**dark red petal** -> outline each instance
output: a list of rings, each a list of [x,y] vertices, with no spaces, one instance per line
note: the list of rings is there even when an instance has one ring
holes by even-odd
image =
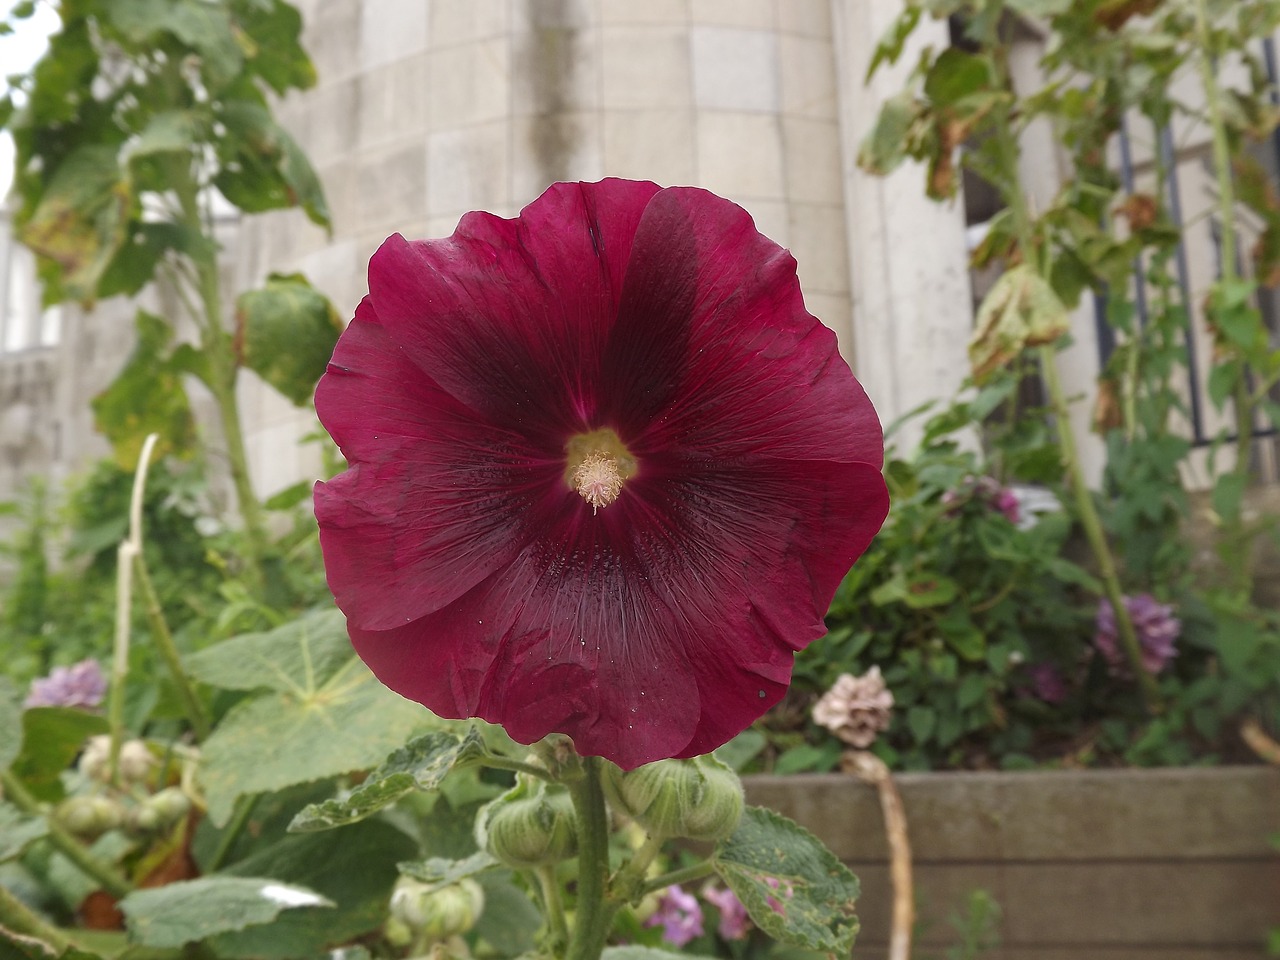
[[[448,717],[478,716],[501,724],[518,740],[529,743],[553,731],[568,733],[583,754],[601,755],[627,768],[664,757],[707,752],[741,731],[781,697],[789,679],[793,652],[823,633],[822,616],[843,573],[874,535],[887,507],[883,481],[870,465],[778,461],[743,472],[689,471],[682,478],[650,476],[595,516],[571,493],[556,510],[549,501],[541,505],[545,530],[513,564],[443,611],[387,633],[351,630],[361,656],[388,686]]]
[[[441,608],[514,559],[527,538],[530,499],[542,496],[548,486],[563,490],[561,458],[544,456],[517,434],[482,421],[414,367],[389,339],[367,297],[340,341],[316,395],[317,411],[352,465],[346,473],[316,488],[315,503],[330,586],[340,607],[355,625],[369,629],[389,629]]]
[[[596,420],[596,370],[617,310],[617,301],[636,225],[657,185],[624,181],[606,181],[600,184],[556,184],[524,210],[518,220],[506,220],[484,213],[467,213],[450,239],[412,242],[392,236],[370,261],[370,296],[390,336],[417,366],[454,397],[493,422],[511,424],[541,442],[562,439]]]
[[[838,352],[835,335],[806,312],[790,254],[757,232],[749,215],[736,205],[696,188],[667,188],[653,197],[640,220],[622,293],[618,319],[605,354],[602,382],[608,418],[620,425],[634,452],[683,450],[701,456],[728,461],[754,456],[882,463],[883,447],[879,418]]]

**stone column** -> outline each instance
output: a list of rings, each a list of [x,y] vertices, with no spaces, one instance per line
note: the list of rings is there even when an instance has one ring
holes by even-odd
[[[899,0],[832,0],[834,39],[838,68],[839,112],[852,285],[854,370],[887,424],[926,401],[954,397],[968,370],[966,347],[973,323],[963,207],[959,202],[937,203],[925,196],[925,173],[918,164],[908,164],[883,179],[863,172],[855,166],[858,146],[875,121],[881,103],[901,88],[923,45],[947,46],[946,22],[923,19],[894,67],[882,67],[868,84],[863,82],[876,43],[903,8]],[[897,444],[903,451],[913,448],[921,433],[918,420],[899,431]]]

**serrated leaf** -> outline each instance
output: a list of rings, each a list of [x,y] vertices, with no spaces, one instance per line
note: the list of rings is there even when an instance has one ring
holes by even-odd
[[[12,771],[36,798],[43,801],[55,802],[65,796],[60,777],[91,735],[107,732],[108,724],[104,717],[68,707],[33,707],[22,712],[22,750],[12,765]]]
[[[326,296],[317,290],[300,274],[272,274],[261,289],[246,292],[238,298],[236,312],[237,339],[243,363],[299,407],[308,403],[321,376],[325,371],[342,328],[341,319]]]
[[[291,832],[308,832],[330,829],[359,821],[392,804],[414,789],[434,790],[458,763],[483,754],[483,741],[473,727],[462,737],[443,731],[430,732],[393,752],[347,798],[336,798],[309,805],[299,812],[289,827]]]
[[[758,807],[747,807],[737,830],[716,848],[712,862],[716,871],[744,904],[753,922],[775,939],[822,952],[848,955],[859,927],[853,908],[860,888],[856,877],[810,832],[780,815]]]
[[[201,0],[115,0],[104,6],[113,24],[127,39],[140,46],[148,46],[162,42],[157,34],[164,32],[170,34],[198,55],[197,62],[208,87],[213,90],[219,90],[240,72],[243,62],[243,53],[237,41],[228,11],[224,5],[208,3]]]
[[[48,829],[45,820],[41,817],[24,814],[11,804],[0,801],[0,863],[20,857],[31,843],[47,835]]]
[[[352,656],[324,685],[291,692],[275,692],[238,704],[226,716],[204,746],[200,773],[211,821],[219,827],[227,822],[237,798],[373,767],[393,749],[432,721],[432,715],[419,705],[406,700],[381,685],[358,659]]]
[[[436,857],[421,861],[398,862],[397,867],[401,874],[429,885],[433,888],[445,886],[501,866],[500,862],[486,851],[480,851],[464,859],[458,860]]]
[[[301,696],[325,683],[354,657],[343,615],[336,608],[310,612],[276,629],[238,635],[198,652],[186,660],[187,671],[196,679],[211,686],[235,690],[257,690],[266,688]]]
[[[335,906],[325,909],[302,908],[282,914],[272,923],[214,937],[209,946],[221,958],[263,960],[319,956],[335,945],[345,944],[378,928],[385,922],[391,891],[398,876],[394,863],[412,843],[403,832],[386,823],[371,820],[337,831],[319,834],[286,836],[226,869],[226,874],[252,876],[267,873],[286,883],[303,886],[329,899]]]
[[[272,922],[282,911],[302,907],[332,907],[332,902],[309,889],[266,878],[216,876],[172,883],[159,888],[134,891],[118,903],[126,918],[129,940],[152,948],[179,947],[187,943],[201,941],[217,934]]]

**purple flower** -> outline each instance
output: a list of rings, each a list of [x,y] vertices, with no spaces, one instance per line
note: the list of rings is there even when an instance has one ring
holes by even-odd
[[[1015,525],[1021,521],[1020,503],[1017,493],[1011,488],[1002,486],[993,478],[986,476],[976,477],[971,475],[966,477],[959,489],[946,491],[941,498],[943,504],[948,507],[948,514],[956,514],[965,501],[976,500],[991,510],[999,512]]]
[[[719,888],[709,885],[702,889],[703,898],[716,907],[720,916],[717,931],[720,937],[727,941],[744,940],[752,926],[746,908],[734,892],[727,888]]]
[[[674,946],[682,947],[703,933],[703,917],[701,908],[696,898],[677,885],[671,885],[660,896],[658,909],[644,922],[647,927],[663,926],[663,940]]]
[[[1143,668],[1152,675],[1158,675],[1177,654],[1175,643],[1180,634],[1181,621],[1173,615],[1173,606],[1159,603],[1150,594],[1141,594],[1134,597],[1125,597],[1123,601],[1133,623],[1141,651]],[[1123,677],[1130,675],[1128,661],[1120,643],[1114,611],[1109,601],[1104,598],[1099,601],[1094,644],[1107,662],[1112,676]]]
[[[92,659],[87,659],[69,667],[55,667],[47,677],[34,679],[23,707],[44,707],[51,706],[93,708],[101,704],[106,694],[107,682],[98,663]]]
[[[1068,692],[1066,682],[1060,670],[1053,664],[1046,662],[1039,662],[1028,666],[1026,670],[1030,684],[1030,693],[1036,698],[1048,704],[1054,705],[1062,702],[1067,698]]]

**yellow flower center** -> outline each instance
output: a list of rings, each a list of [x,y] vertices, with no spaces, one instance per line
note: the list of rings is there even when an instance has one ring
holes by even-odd
[[[636,474],[637,461],[614,432],[606,427],[589,433],[574,435],[567,444],[566,484],[591,505],[594,514],[616,501],[623,490],[624,482]]]

